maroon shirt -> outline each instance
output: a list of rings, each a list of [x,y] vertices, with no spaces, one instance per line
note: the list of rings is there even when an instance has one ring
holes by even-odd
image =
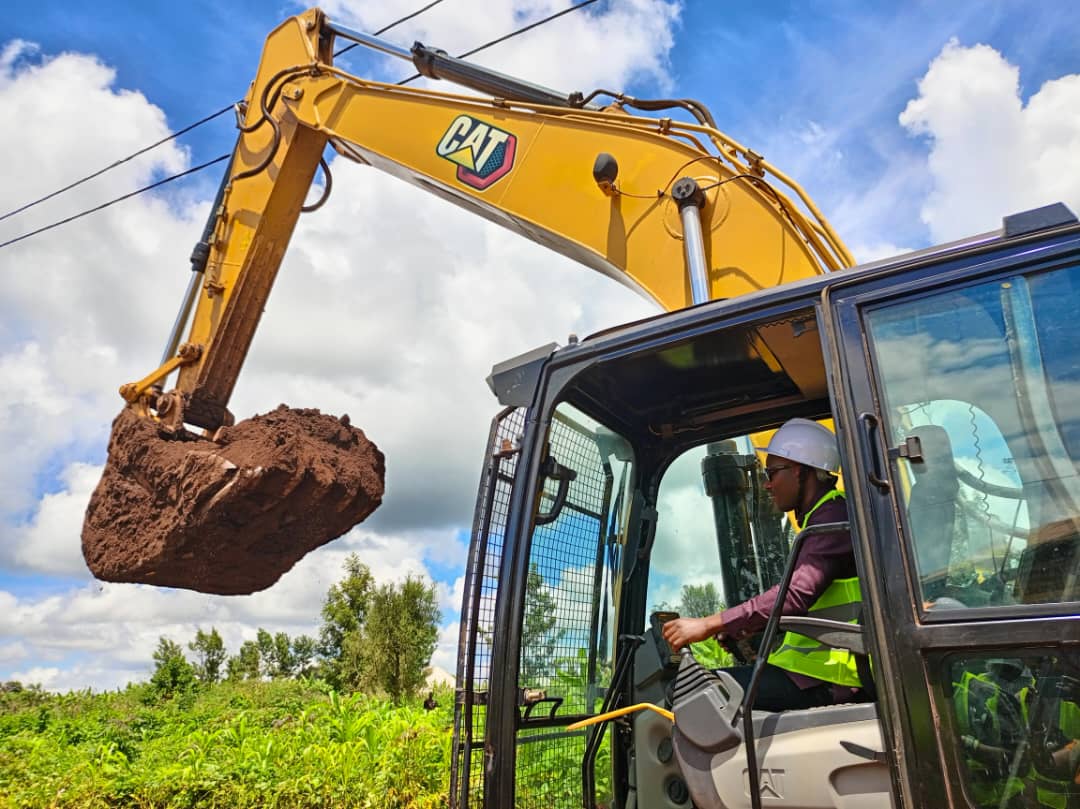
[[[783,615],[806,615],[810,607],[835,579],[856,577],[857,573],[850,532],[845,531],[808,537],[803,544],[782,611]],[[777,597],[779,584],[762,593],[721,613],[725,635],[738,639],[752,635],[763,630]],[[843,498],[837,497],[819,506],[806,522],[806,526],[848,521],[847,505]],[[804,689],[820,685],[823,681],[801,674],[786,672],[799,688]],[[796,512],[797,519],[802,523],[803,515]]]

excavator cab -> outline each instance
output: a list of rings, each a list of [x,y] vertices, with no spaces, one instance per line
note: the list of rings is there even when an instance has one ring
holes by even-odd
[[[475,518],[462,618],[451,800],[454,807],[799,807],[1074,806],[1078,800],[1080,635],[1080,455],[1079,362],[1080,227],[1068,211],[1057,207],[1007,219],[1000,232],[881,263],[668,314],[497,365],[489,382],[505,408],[493,424]],[[801,538],[760,492],[760,463],[750,437],[795,416],[832,420],[838,439],[864,609],[858,626],[772,615],[758,648],[667,650],[658,629],[674,613],[718,609],[788,579]],[[775,713],[751,710],[741,688],[719,670],[736,658],[760,659],[785,628],[864,655],[874,702]]]

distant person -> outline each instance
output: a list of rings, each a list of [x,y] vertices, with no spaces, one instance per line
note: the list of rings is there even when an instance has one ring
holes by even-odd
[[[775,433],[766,451],[765,486],[779,511],[792,512],[802,527],[849,521],[843,493],[836,488],[840,464],[835,435],[825,427],[808,419],[790,419]],[[773,711],[808,708],[863,699],[853,654],[825,646],[814,640],[788,632],[779,648],[770,655],[760,678],[754,709]],[[784,615],[801,616],[825,610],[820,616],[846,621],[859,618],[861,599],[850,532],[846,530],[808,537],[803,544],[782,611]],[[779,585],[721,613],[702,618],[681,618],[667,622],[662,629],[665,640],[676,650],[711,637],[738,640],[763,631],[778,594]],[[749,683],[753,666],[747,665],[725,669],[745,688]]]

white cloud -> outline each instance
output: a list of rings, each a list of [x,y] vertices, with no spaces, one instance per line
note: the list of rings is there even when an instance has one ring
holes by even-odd
[[[161,349],[145,341],[162,342],[168,327],[148,301],[169,300],[179,293],[191,221],[171,213],[163,202],[142,199],[108,210],[45,235],[4,248],[0,256],[0,373],[6,382],[0,393],[0,440],[5,448],[5,462],[0,472],[0,520],[9,525],[13,514],[25,517],[43,484],[47,491],[55,487],[40,476],[52,469],[64,469],[70,461],[99,459],[110,419],[117,409],[116,382],[130,377]],[[35,170],[9,172],[0,188],[0,208],[8,212],[169,133],[163,112],[137,93],[114,87],[115,72],[94,57],[72,54],[30,60],[36,50],[25,43],[8,43],[0,60],[0,101],[10,113],[4,120],[21,124],[0,127],[0,149]],[[0,223],[0,242],[98,203],[187,165],[184,151],[173,145],[166,145],[57,198]],[[168,281],[163,283],[163,267],[176,267]]]
[[[34,667],[27,670],[13,672],[8,679],[17,681],[25,685],[39,685],[48,689],[54,689],[61,675],[61,670],[56,667]]]
[[[29,525],[16,532],[19,538],[13,548],[15,564],[31,570],[63,575],[86,576],[88,572],[78,543],[72,542],[70,538],[79,536],[87,502],[101,475],[102,467],[75,462],[67,467],[61,477],[65,487],[61,492],[44,495],[37,503],[36,512]],[[4,547],[4,554],[8,553],[10,548]]]
[[[930,143],[928,167],[934,186],[920,212],[936,243],[1000,227],[1002,216],[1059,201],[1080,212],[1080,80],[1078,73],[1045,82],[1025,103],[1021,95],[1020,71],[990,45],[962,46],[954,39],[943,48],[919,83],[919,96],[909,102],[898,120],[913,134],[927,137]]]
[[[431,658],[431,666],[439,668],[451,674],[456,674],[457,668],[457,659],[460,624],[455,621],[440,628],[436,649]]]
[[[386,503],[370,522],[303,560],[272,589],[249,597],[227,598],[145,587],[95,583],[45,595],[0,594],[0,647],[9,651],[0,668],[50,687],[111,687],[146,674],[160,634],[185,644],[199,627],[215,626],[233,651],[256,630],[315,633],[326,588],[340,578],[343,557],[354,550],[381,581],[462,565],[487,421],[497,408],[483,381],[493,363],[539,344],[641,316],[653,308],[620,286],[390,178],[338,160],[334,195],[322,211],[302,218],[231,406],[240,418],[282,403],[349,414],[388,455]],[[145,195],[0,252],[0,438],[6,453],[0,476],[1,559],[12,572],[85,576],[79,552],[80,517],[95,481],[112,417],[120,408],[117,385],[146,374],[157,360],[186,281],[187,256],[200,231],[208,203],[189,206]],[[0,190],[0,209],[10,210],[168,134],[163,111],[139,93],[116,86],[116,71],[95,57],[71,53],[41,58],[29,44],[12,42],[0,50],[0,103],[25,125],[0,127],[0,147],[36,170],[12,173]],[[0,241],[119,195],[189,165],[184,150],[170,144],[0,225]],[[668,10],[661,25],[606,50],[604,70],[587,75],[621,86],[637,66],[659,79],[674,13]],[[619,26],[654,6],[634,2],[616,13],[582,18],[553,36],[620,37]],[[445,620],[457,618],[461,579],[439,589]],[[444,627],[440,648],[444,667],[454,670],[456,632]],[[502,49],[525,64],[541,45]],[[560,85],[578,72],[539,78]],[[629,50],[641,45],[648,53],[639,61]]]
[[[8,643],[0,644],[0,664],[7,664],[24,659],[28,656],[28,651],[25,644],[20,641],[15,641]]]
[[[672,85],[668,60],[682,4],[676,0],[623,0],[617,3],[577,10],[468,59],[474,62],[563,92],[590,91],[597,87],[619,92],[635,81],[652,81],[667,91]],[[451,4],[438,6],[384,35],[389,40],[409,47],[415,39],[452,54],[462,53],[570,7],[568,0],[513,0],[509,2],[494,2],[464,10]],[[331,0],[321,5],[333,17],[360,29],[373,31],[416,10],[411,0]],[[396,59],[388,68],[390,76],[408,75],[412,66]],[[445,81],[434,85],[447,89]]]
[[[863,264],[900,255],[910,251],[914,248],[898,246],[886,241],[867,244],[854,244],[849,246],[857,264]]]
[[[20,39],[14,39],[5,44],[0,51],[0,68],[5,71],[10,70],[19,58],[25,56],[35,53],[39,50],[37,44]]]

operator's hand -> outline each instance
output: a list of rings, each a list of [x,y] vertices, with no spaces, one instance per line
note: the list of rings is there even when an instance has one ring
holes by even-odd
[[[663,637],[674,651],[680,650],[692,643],[701,641],[722,633],[723,625],[718,615],[702,618],[682,618],[671,620],[664,624],[662,631]]]

